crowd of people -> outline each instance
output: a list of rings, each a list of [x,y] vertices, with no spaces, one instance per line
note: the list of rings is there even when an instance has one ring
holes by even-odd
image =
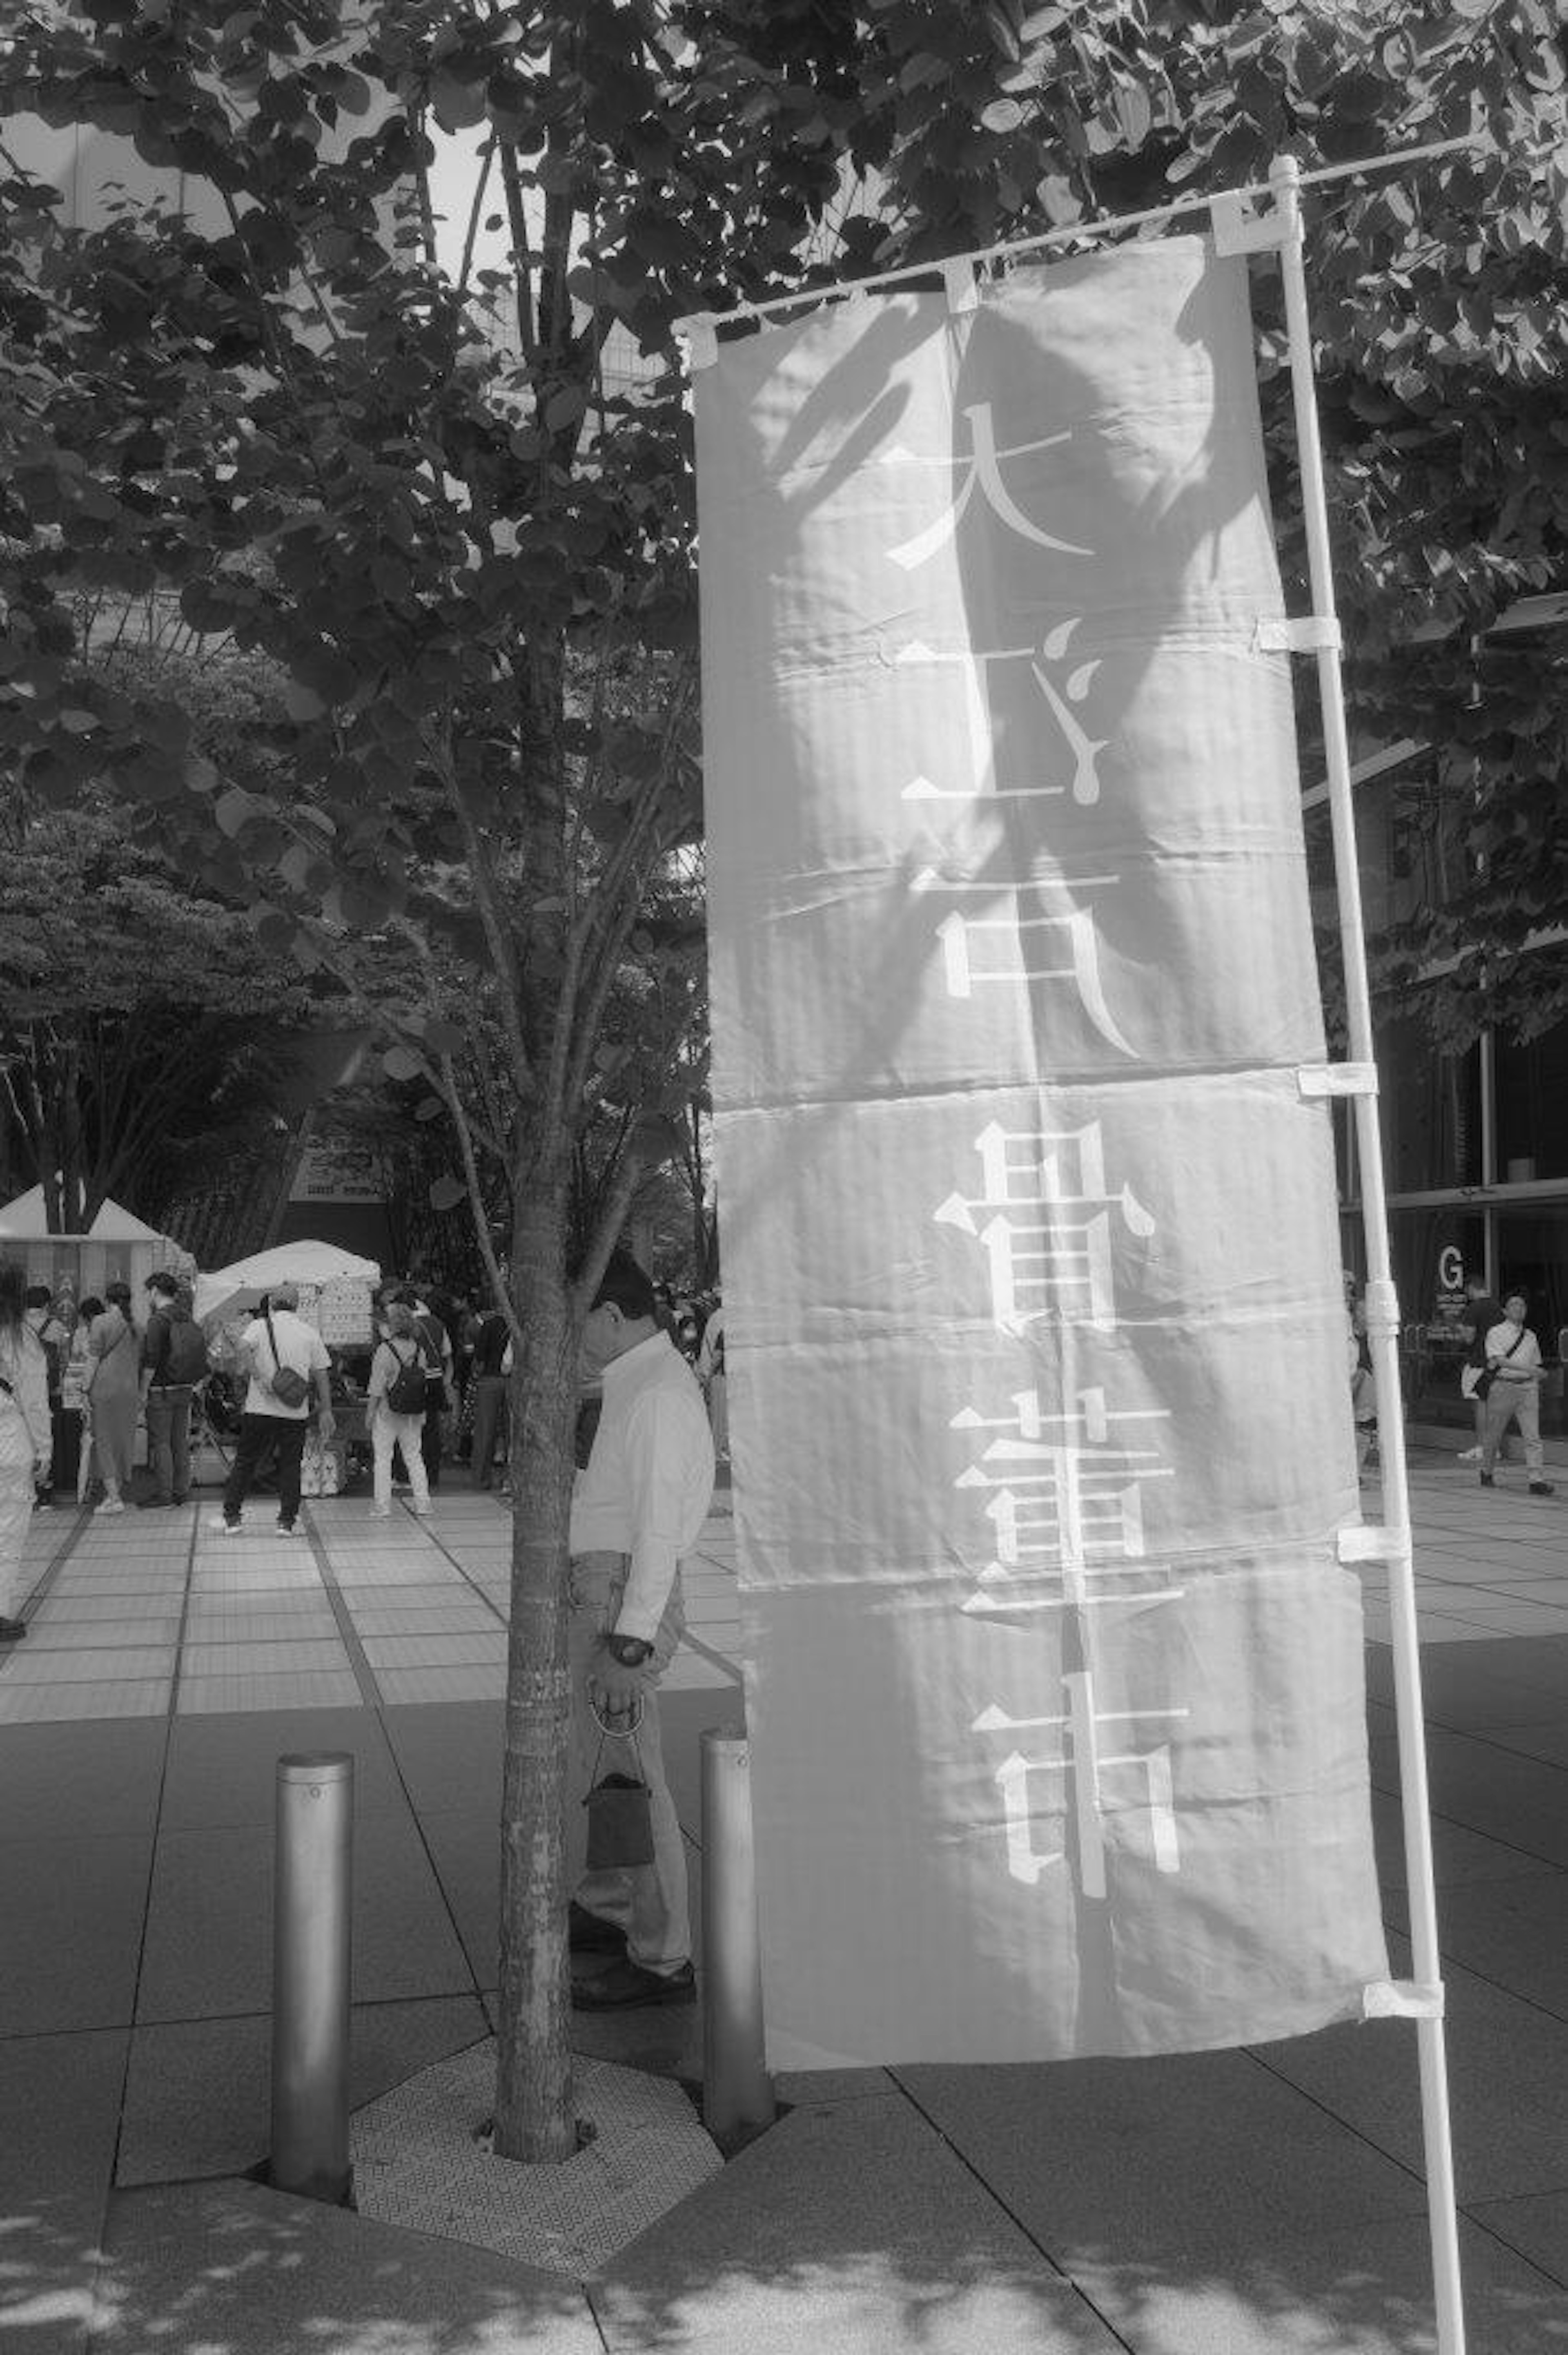
[[[41,1436],[29,1459],[29,1512],[86,1503],[101,1515],[183,1506],[192,1487],[193,1448],[201,1404],[229,1455],[224,1524],[238,1524],[245,1498],[268,1465],[279,1494],[279,1526],[294,1528],[306,1438],[332,1441],[337,1406],[364,1404],[374,1513],[388,1512],[394,1482],[408,1491],[415,1511],[426,1512],[444,1474],[456,1469],[480,1489],[508,1491],[511,1328],[504,1314],[480,1305],[471,1290],[439,1286],[418,1273],[380,1286],[373,1299],[373,1342],[362,1379],[347,1378],[299,1315],[297,1290],[277,1286],[215,1368],[186,1284],[163,1270],[147,1278],[141,1304],[122,1279],[72,1304],[41,1284],[22,1288],[18,1319],[29,1377],[40,1370],[45,1394],[33,1412]],[[720,1455],[728,1455],[722,1314],[716,1294],[661,1291],[652,1313],[702,1382]],[[281,1368],[298,1379],[304,1394],[282,1398],[270,1378]],[[146,1480],[134,1495],[139,1432],[145,1430]]]

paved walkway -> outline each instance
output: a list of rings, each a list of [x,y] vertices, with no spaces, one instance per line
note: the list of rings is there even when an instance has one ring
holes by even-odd
[[[1412,2355],[1432,2344],[1414,2030],[1393,2021],[1246,2051],[1129,2063],[855,2072],[786,2082],[789,2115],[588,2285],[574,2285],[473,2250],[280,2198],[246,2178],[266,2157],[272,1764],[291,1748],[352,1749],[356,1760],[354,2100],[360,2104],[493,2027],[506,1521],[493,1500],[444,1491],[433,1522],[369,1523],[357,1498],[308,1504],[309,1542],[278,1540],[263,1510],[242,1541],[209,1537],[195,1511],[40,1518],[30,1536],[31,1635],[0,1667],[3,1905],[0,1909],[0,2322],[22,2355],[248,2355],[300,2347],[319,2355],[785,2354],[812,2336],[830,2355],[1033,2354]],[[1420,1599],[1472,2355],[1563,2355],[1568,2342],[1568,1498],[1527,1499],[1517,1471],[1485,1495],[1467,1468],[1430,1455],[1414,1471]],[[715,1518],[689,1579],[693,1640],[677,1662],[668,1705],[673,1775],[697,1870],[696,1734],[738,1715],[737,1619],[728,1520]],[[1400,1970],[1405,1918],[1385,1624],[1369,1590],[1371,1745],[1387,1909]],[[701,2053],[694,2013],[577,2020],[581,2050],[690,2079]]]

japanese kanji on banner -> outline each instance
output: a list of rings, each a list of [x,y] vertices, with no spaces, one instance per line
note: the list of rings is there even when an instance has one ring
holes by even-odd
[[[1282,616],[1259,428],[1244,263],[1180,238],[1013,272],[970,301],[899,290],[724,341],[695,368],[716,1149],[767,2019],[773,2066],[1152,2052],[1276,2039],[1354,2014],[1387,1970],[1370,1840],[1359,1584],[1336,1541],[1359,1518],[1323,1033],[1308,913],[1287,660],[1259,629]]]

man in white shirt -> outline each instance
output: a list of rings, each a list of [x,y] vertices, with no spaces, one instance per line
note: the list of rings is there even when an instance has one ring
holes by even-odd
[[[1542,1359],[1535,1335],[1526,1327],[1527,1303],[1523,1295],[1514,1291],[1505,1298],[1503,1321],[1492,1327],[1486,1336],[1486,1361],[1492,1379],[1486,1399],[1482,1436],[1480,1485],[1493,1487],[1495,1460],[1510,1421],[1517,1419],[1524,1451],[1530,1493],[1542,1496],[1553,1494],[1553,1485],[1543,1477],[1543,1455],[1539,1428],[1539,1388]]]
[[[297,1315],[298,1287],[289,1284],[273,1288],[262,1316],[248,1326],[238,1347],[249,1383],[243,1404],[238,1442],[224,1493],[222,1515],[207,1524],[215,1532],[232,1537],[240,1535],[243,1501],[269,1451],[277,1448],[278,1529],[286,1537],[298,1534],[302,1462],[313,1388],[321,1438],[329,1441],[336,1428],[330,1403],[330,1356],[318,1332]],[[293,1401],[280,1396],[272,1385],[281,1369],[288,1369],[303,1382],[302,1393]]]
[[[567,1885],[572,1893],[569,1936],[574,1951],[619,1953],[606,1970],[574,1985],[574,2005],[598,2010],[692,2002],[694,1991],[683,1840],[662,1763],[656,1688],[684,1628],[678,1561],[694,1545],[712,1499],[715,1463],[708,1422],[696,1380],[658,1320],[652,1286],[634,1260],[619,1251],[610,1258],[583,1332],[584,1378],[602,1375],[603,1407],[588,1462],[577,1476],[571,1508],[569,1656],[573,1707],[567,1811]],[[620,1871],[586,1874],[587,1812],[580,1802],[603,1772],[636,1773],[638,1763],[650,1790],[653,1863]]]

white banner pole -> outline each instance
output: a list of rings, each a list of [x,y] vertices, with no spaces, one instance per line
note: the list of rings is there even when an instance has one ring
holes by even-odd
[[[1378,1553],[1389,1572],[1396,1713],[1409,1893],[1429,2220],[1433,2256],[1438,2355],[1464,2355],[1465,2340],[1420,1679],[1419,1650],[1397,1346],[1398,1307],[1391,1270],[1378,1106],[1374,1092],[1353,1098],[1368,1265],[1367,1327],[1376,1386],[1384,1519]],[[1314,623],[1345,980],[1351,1061],[1370,1070],[1373,1064],[1373,1037],[1352,809],[1351,773],[1302,246],[1299,165],[1281,156],[1269,175],[1278,222]]]

